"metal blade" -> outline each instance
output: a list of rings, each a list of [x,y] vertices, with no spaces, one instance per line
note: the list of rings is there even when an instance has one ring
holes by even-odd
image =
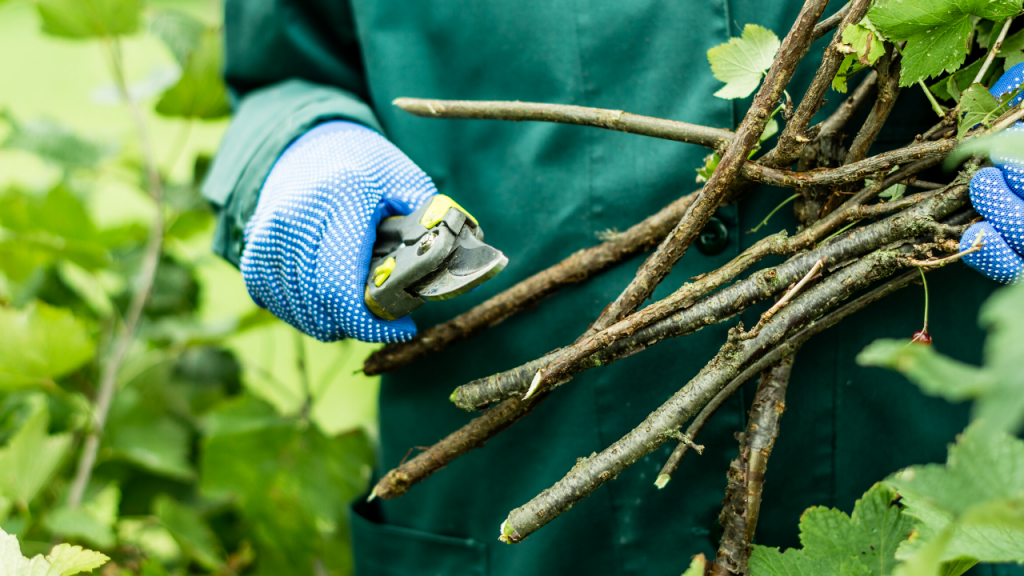
[[[460,234],[454,249],[439,269],[411,288],[411,292],[429,300],[445,300],[464,294],[500,273],[508,263],[508,258],[500,251],[476,239],[466,226]]]

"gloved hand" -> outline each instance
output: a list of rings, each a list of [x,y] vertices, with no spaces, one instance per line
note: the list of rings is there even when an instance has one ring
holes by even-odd
[[[971,226],[962,237],[960,247],[962,251],[971,247],[979,233],[983,233],[981,249],[964,257],[966,263],[990,279],[1003,283],[1010,283],[1018,280],[1024,267],[1024,175],[1024,163],[1020,162],[1024,154],[1024,150],[1015,158],[992,156],[995,167],[983,168],[976,173],[970,184],[970,197],[975,210],[986,219]],[[1017,89],[1024,81],[1024,62],[1008,70],[993,87],[991,93],[997,97]],[[1024,123],[1018,122],[1007,131],[1024,132]],[[1024,92],[1012,101],[1013,105],[1019,104],[1024,97]]]
[[[241,272],[247,288],[254,301],[298,329],[325,342],[351,337],[368,342],[399,342],[411,339],[417,330],[409,316],[388,322],[375,317],[364,304],[364,289],[377,226],[384,217],[409,214],[438,192],[429,177],[397,148],[377,132],[353,122],[332,121],[318,125],[291,144],[277,160],[263,186],[254,215],[245,229],[245,246],[241,259]]]

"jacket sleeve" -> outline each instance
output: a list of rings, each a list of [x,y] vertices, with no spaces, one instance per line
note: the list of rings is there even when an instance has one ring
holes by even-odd
[[[235,115],[202,188],[202,195],[212,203],[218,215],[213,250],[237,267],[242,252],[244,227],[254,211],[261,187],[276,160],[289,144],[316,124],[333,119],[351,120],[381,131],[379,122],[368,104],[369,99],[353,22],[348,2],[328,0],[226,0],[225,5],[225,77],[235,105]]]

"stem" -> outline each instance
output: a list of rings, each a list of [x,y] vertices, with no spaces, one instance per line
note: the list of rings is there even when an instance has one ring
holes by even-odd
[[[927,333],[928,321],[929,299],[929,295],[927,283],[923,268],[918,268],[924,290],[924,297],[925,301],[924,310],[924,316],[923,331]]]
[[[682,142],[697,144],[712,149],[718,149],[728,144],[735,136],[731,131],[669,120],[637,115],[622,111],[569,105],[507,101],[465,101],[410,98],[398,98],[393,101],[394,105],[409,113],[423,117],[457,119],[481,119],[515,121],[538,121],[589,126]]]
[[[899,55],[888,52],[878,59],[875,67],[878,74],[878,92],[874,106],[854,140],[851,144],[843,164],[851,164],[865,158],[871,146],[884,126],[900,92],[899,79],[901,67]]]
[[[766,225],[771,217],[780,209],[790,202],[794,200],[800,196],[799,193],[791,196],[786,199],[774,208],[759,224],[749,231],[751,233],[756,232],[762,227]]]
[[[1013,16],[1007,18],[999,34],[995,43],[990,48],[985,61],[971,84],[976,84],[980,83],[1000,50],[1013,21]]]
[[[918,80],[917,84],[921,87],[931,105],[933,110],[940,118],[944,118],[946,114],[946,110],[940,105],[931,92],[924,83],[923,80]]]
[[[130,111],[141,149],[151,197],[155,206],[136,288],[129,305],[122,330],[113,344],[113,349],[102,370],[92,425],[86,437],[67,499],[68,508],[76,508],[81,502],[90,480],[116,387],[117,375],[131,345],[143,312],[151,294],[158,268],[162,246],[164,221],[162,201],[163,197],[162,183],[144,115],[129,91],[125,80],[119,42],[115,39],[106,38],[106,45],[116,85],[123,101]]]

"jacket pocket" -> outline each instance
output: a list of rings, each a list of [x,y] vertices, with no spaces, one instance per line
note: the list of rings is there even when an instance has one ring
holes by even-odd
[[[440,535],[397,526],[374,522],[371,518],[377,516],[372,506],[359,501],[352,506],[351,513],[353,551],[356,576],[486,576],[488,572],[486,546],[477,540]]]

